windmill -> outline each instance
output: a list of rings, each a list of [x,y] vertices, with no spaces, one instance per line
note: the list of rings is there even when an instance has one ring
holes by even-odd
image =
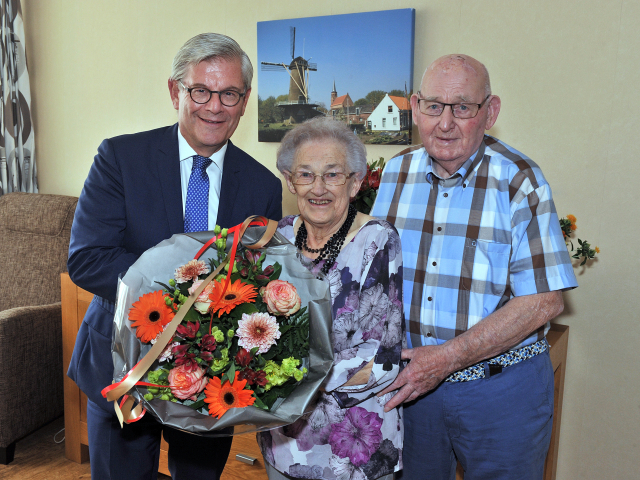
[[[284,109],[285,115],[289,117],[289,123],[297,123],[321,114],[317,109],[318,105],[309,103],[309,71],[317,71],[317,64],[311,63],[301,56],[295,57],[295,27],[290,27],[290,49],[292,61],[287,65],[286,63],[261,62],[261,71],[286,71],[290,76],[288,102],[279,102],[277,106]]]

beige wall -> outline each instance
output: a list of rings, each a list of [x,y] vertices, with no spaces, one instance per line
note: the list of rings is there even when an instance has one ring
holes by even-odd
[[[157,127],[175,122],[166,84],[172,57],[181,44],[196,33],[213,30],[234,37],[256,61],[256,21],[422,6],[416,8],[415,86],[420,80],[422,70],[439,55],[456,52],[471,54],[485,63],[492,74],[493,91],[502,97],[502,112],[492,133],[531,156],[542,167],[553,188],[559,214],[576,214],[580,234],[603,249],[597,264],[577,271],[581,288],[564,295],[567,306],[559,322],[570,325],[569,354],[557,479],[637,478],[640,417],[640,330],[638,319],[640,255],[635,252],[640,233],[636,179],[640,176],[640,148],[635,134],[640,130],[640,28],[640,2],[629,0],[482,1],[432,0],[427,2],[378,0],[344,1],[185,0],[181,1],[65,0],[22,0],[32,92],[40,192],[78,195],[100,140],[110,136]],[[233,140],[274,171],[276,144],[257,143],[257,87]],[[369,147],[369,158],[390,157],[398,148],[377,146]],[[296,208],[285,191],[285,213]]]

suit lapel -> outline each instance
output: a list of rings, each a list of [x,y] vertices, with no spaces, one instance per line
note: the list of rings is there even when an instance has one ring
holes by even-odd
[[[180,176],[179,153],[177,133],[178,123],[167,129],[160,141],[156,163],[161,186],[165,209],[170,229],[172,234],[180,233],[184,233],[184,224],[182,206],[181,181]]]
[[[226,228],[233,226],[232,224],[233,212],[237,194],[240,189],[240,173],[241,167],[236,150],[238,148],[229,140],[225,157],[224,162],[219,204],[216,224]]]

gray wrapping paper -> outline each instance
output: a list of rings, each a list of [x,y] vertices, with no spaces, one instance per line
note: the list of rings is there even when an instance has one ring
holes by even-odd
[[[219,419],[200,413],[185,405],[157,399],[147,401],[143,398],[147,388],[136,386],[128,393],[144,406],[149,414],[165,425],[195,434],[206,436],[222,436],[267,430],[292,423],[312,409],[316,393],[333,366],[333,351],[330,337],[332,321],[330,293],[328,283],[317,279],[299,262],[297,248],[276,232],[265,248],[259,249],[267,254],[263,267],[277,263],[283,267],[280,278],[293,284],[301,298],[303,306],[307,305],[310,316],[310,353],[304,364],[308,371],[305,377],[289,396],[268,412],[252,406],[229,410]],[[129,269],[119,282],[112,340],[112,354],[114,366],[114,382],[120,381],[150,349],[151,345],[139,343],[128,319],[128,313],[132,305],[142,295],[162,288],[157,282],[167,283],[173,276],[176,268],[189,262],[208,240],[213,236],[213,232],[199,232],[195,234],[177,234],[145,252]],[[238,248],[255,243],[262,235],[265,227],[248,227]],[[199,258],[206,261],[217,254],[215,249],[209,249]],[[232,240],[231,234],[226,242],[229,250]],[[156,369],[159,363],[155,361],[151,369]]]

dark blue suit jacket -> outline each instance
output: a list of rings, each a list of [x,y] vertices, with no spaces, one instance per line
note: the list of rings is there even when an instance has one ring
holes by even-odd
[[[118,275],[127,271],[143,252],[175,234],[184,232],[177,129],[176,124],[170,127],[103,140],[99,148],[79,199],[72,228],[68,264],[69,274],[74,283],[95,295],[78,333],[68,374],[91,400],[112,413],[112,408],[99,392],[112,382],[111,334]],[[223,227],[231,227],[244,221],[249,215],[261,215],[278,221],[282,216],[282,184],[269,170],[229,141],[225,157],[217,223]]]

